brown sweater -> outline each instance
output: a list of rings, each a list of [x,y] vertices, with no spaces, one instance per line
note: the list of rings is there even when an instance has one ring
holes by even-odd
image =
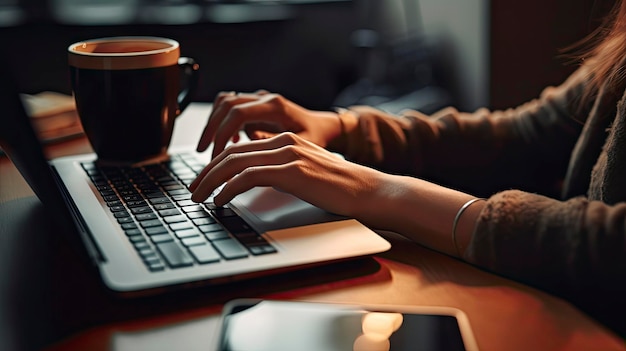
[[[504,111],[479,110],[473,113],[462,113],[449,107],[429,117],[414,111],[407,111],[400,116],[393,116],[369,107],[355,106],[350,109],[359,115],[359,130],[349,135],[346,158],[392,173],[413,175],[489,199],[477,222],[472,241],[463,259],[469,262],[502,275],[572,298],[581,293],[596,292],[626,292],[626,111],[626,98],[599,92],[596,99],[584,107],[576,102],[586,81],[581,67],[560,86],[545,89],[539,98],[515,108]]]

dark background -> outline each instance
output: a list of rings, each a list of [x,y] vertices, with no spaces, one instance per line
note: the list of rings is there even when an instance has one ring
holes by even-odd
[[[558,0],[544,1],[540,0],[504,1],[492,0],[490,7],[490,19],[491,23],[490,38],[490,103],[492,108],[507,108],[537,96],[544,86],[558,84],[575,68],[561,50],[566,48],[593,31],[600,24],[603,17],[615,1],[603,0]]]
[[[362,6],[367,0],[308,1],[146,0],[127,1],[133,4],[134,15],[113,17],[113,20],[91,21],[79,15],[73,17],[59,11],[59,3],[103,5],[125,1],[33,0],[0,0],[0,40],[17,74],[22,90],[27,93],[51,90],[70,93],[66,62],[66,48],[71,43],[89,38],[120,35],[153,35],[170,37],[180,41],[183,55],[193,57],[201,66],[202,74],[196,101],[211,101],[219,90],[253,91],[262,88],[280,93],[310,108],[326,109],[333,106],[339,93],[363,77],[363,63],[370,49],[356,46],[353,37],[356,30],[369,27],[362,19]],[[509,108],[537,96],[544,86],[561,82],[574,68],[559,56],[559,51],[591,31],[612,2],[607,0],[527,0],[523,1],[490,1],[487,18],[470,20],[489,21],[488,42],[489,76],[484,78],[488,82],[489,108]],[[429,53],[428,63],[437,74],[420,83],[436,85],[446,91],[457,91],[456,82],[439,63],[451,60],[462,60],[464,57],[438,57],[436,52]],[[168,19],[168,14],[176,14],[175,9],[190,5],[196,6],[194,19]],[[19,15],[11,19],[4,14],[19,11]],[[455,95],[443,103],[456,105]],[[154,12],[155,7],[161,10],[160,16]],[[95,13],[106,13],[96,8]],[[422,48],[417,47],[417,56]]]
[[[295,5],[269,5],[278,15],[270,16],[249,16],[244,22],[220,23],[205,18],[189,24],[164,24],[155,19],[132,19],[126,23],[85,25],[65,22],[55,17],[50,8],[46,9],[44,1],[39,1],[43,5],[37,5],[21,23],[0,29],[0,38],[14,66],[24,92],[31,93],[48,90],[70,93],[67,71],[66,49],[71,43],[91,38],[121,35],[144,35],[172,37],[180,42],[182,55],[194,58],[200,65],[202,73],[197,100],[210,102],[218,90],[250,91],[262,88],[283,93],[301,103],[315,107],[328,106],[341,87],[354,80],[353,71],[350,66],[352,59],[349,44],[349,36],[355,26],[351,19],[352,5],[350,1],[341,1]],[[208,12],[217,5],[208,3],[200,9]]]

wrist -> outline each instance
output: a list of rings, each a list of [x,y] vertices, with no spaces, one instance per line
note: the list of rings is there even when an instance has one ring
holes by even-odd
[[[463,206],[459,208],[453,223],[452,234],[452,240],[457,257],[462,258],[465,256],[465,252],[469,246],[472,239],[478,217],[486,205],[487,198],[476,198],[466,202]]]
[[[343,108],[337,107],[339,108],[335,108],[335,119],[338,126],[337,128],[338,132],[335,136],[328,141],[328,150],[342,154],[346,154],[349,149],[350,141],[349,135],[356,129],[358,122],[358,117],[353,111]]]

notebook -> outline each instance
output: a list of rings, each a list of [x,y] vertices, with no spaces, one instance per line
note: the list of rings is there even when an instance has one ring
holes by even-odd
[[[106,288],[123,296],[136,296],[207,284],[217,284],[372,255],[389,249],[391,244],[356,220],[333,215],[295,197],[268,187],[255,188],[238,196],[224,208],[217,208],[210,203],[196,204],[190,201],[187,186],[207,161],[211,151],[199,154],[191,148],[184,150],[171,150],[169,159],[143,164],[139,167],[100,166],[94,154],[77,155],[48,160],[27,117],[14,80],[6,64],[0,64],[0,145],[47,209],[58,219],[59,227],[77,237],[97,269]]]

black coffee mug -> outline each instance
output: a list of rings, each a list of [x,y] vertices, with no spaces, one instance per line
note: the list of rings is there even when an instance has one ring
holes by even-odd
[[[70,45],[68,49],[71,84],[79,117],[86,135],[99,160],[103,162],[120,163],[136,163],[160,157],[165,157],[171,140],[175,119],[190,103],[197,87],[198,75],[198,66],[192,58],[180,57],[179,43],[172,39],[153,37],[111,37],[83,41]]]

